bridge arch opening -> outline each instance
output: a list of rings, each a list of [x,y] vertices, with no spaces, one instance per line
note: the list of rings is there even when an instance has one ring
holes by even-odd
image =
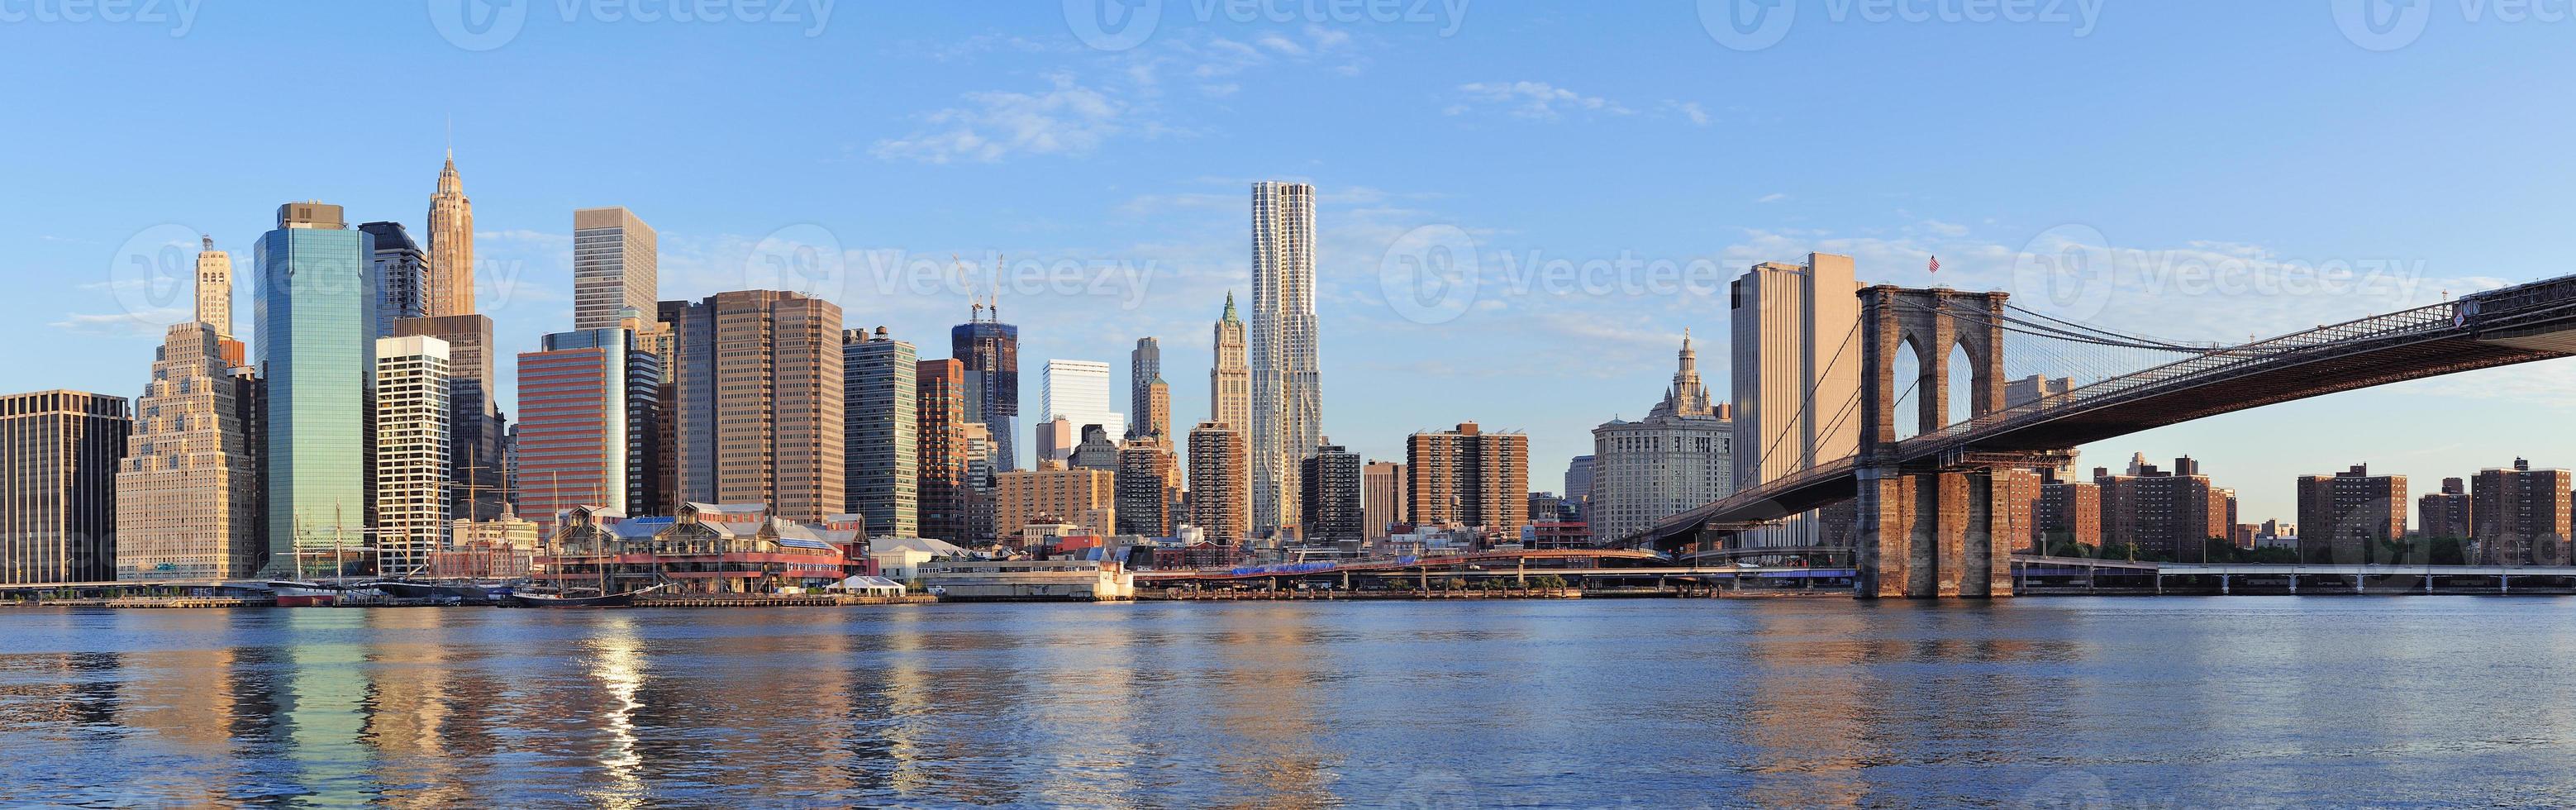
[[[1922,431],[1919,420],[1914,417],[1924,399],[1927,386],[1921,384],[1927,364],[1923,344],[1910,334],[1904,337],[1894,360],[1892,379],[1899,393],[1893,403],[1895,438],[1899,441],[1914,437]]]
[[[1983,415],[1976,411],[1975,382],[1982,377],[1982,364],[1973,359],[1965,339],[1952,344],[1947,365],[1946,406],[1942,427]]]

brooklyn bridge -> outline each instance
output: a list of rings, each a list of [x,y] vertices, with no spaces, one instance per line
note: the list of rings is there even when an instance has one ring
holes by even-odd
[[[1801,407],[1860,419],[1857,453],[1806,468],[1666,519],[1612,544],[1692,557],[1746,557],[1748,535],[1783,518],[1850,501],[1857,516],[1853,557],[1858,593],[1863,598],[2008,596],[2014,592],[2012,552],[2031,532],[2015,523],[2005,495],[2036,469],[2064,464],[2076,446],[2168,425],[2342,391],[2576,354],[2576,276],[2566,276],[2233,345],[2184,344],[2055,318],[2012,305],[2006,293],[1873,286],[1861,290],[1855,357],[1835,356],[1833,362],[1858,362],[1860,383],[1847,402],[1801,402]],[[2007,404],[2005,358],[2008,349],[2057,357],[2147,357],[2152,362],[2084,375],[2089,382]],[[1953,363],[1965,361],[1964,414],[1953,414]],[[1911,399],[1913,435],[1900,435],[1899,403]],[[1898,379],[1907,359],[1916,372]]]

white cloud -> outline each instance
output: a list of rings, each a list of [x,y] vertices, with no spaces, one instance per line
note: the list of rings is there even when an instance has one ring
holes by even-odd
[[[81,334],[123,337],[159,337],[165,335],[169,325],[187,321],[194,317],[192,309],[177,307],[165,307],[132,312],[99,314],[67,313],[63,319],[48,324],[53,327]]]
[[[1760,203],[1769,203],[1781,201],[1788,199],[1790,195],[1775,192],[1768,194],[1756,199],[1755,202]]]
[[[991,163],[1022,155],[1087,154],[1104,140],[1127,131],[1157,132],[1160,127],[1132,127],[1121,119],[1126,107],[1098,90],[1083,86],[1067,73],[1050,77],[1050,88],[1037,92],[980,92],[967,94],[968,105],[941,110],[921,117],[928,126],[906,137],[881,140],[871,150],[876,157],[939,164],[961,161]]]
[[[1500,105],[1515,117],[1542,120],[1556,120],[1567,112],[1575,111],[1627,116],[1633,111],[1617,102],[1600,96],[1591,96],[1543,82],[1516,81],[1488,83],[1481,82],[1459,85],[1456,89],[1462,99],[1445,108],[1444,114],[1461,115],[1483,105]]]
[[[1309,51],[1304,46],[1277,34],[1266,34],[1255,41],[1263,47],[1291,57],[1302,57],[1308,55]]]
[[[1686,119],[1696,126],[1706,127],[1712,122],[1712,116],[1697,102],[1689,102],[1673,100],[1664,100],[1659,109],[1666,113],[1677,114]]]
[[[1203,96],[1215,99],[1231,97],[1245,89],[1234,77],[1285,65],[1326,66],[1343,76],[1358,75],[1366,60],[1356,54],[1351,34],[1311,25],[1301,31],[1263,33],[1249,42],[1190,32],[1155,39],[1153,46],[1113,56],[1054,48],[1018,38],[987,35],[969,38],[952,46],[922,51],[932,61],[960,59],[998,50],[1063,56],[1064,60],[1040,91],[994,90],[965,93],[961,104],[916,115],[917,129],[902,136],[879,139],[868,150],[879,159],[932,163],[992,163],[1029,155],[1084,155],[1115,139],[1187,134],[1188,126],[1166,122],[1170,112],[1156,103],[1165,92],[1164,76],[1173,72],[1198,80],[1189,84]]]

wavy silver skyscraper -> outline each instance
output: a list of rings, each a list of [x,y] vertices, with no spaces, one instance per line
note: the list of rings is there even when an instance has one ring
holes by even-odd
[[[1250,323],[1250,374],[1253,386],[1250,451],[1253,483],[1253,528],[1256,533],[1298,524],[1299,462],[1314,451],[1320,437],[1321,404],[1317,325],[1314,307],[1314,189],[1309,183],[1255,182],[1251,188],[1252,282],[1253,311]]]

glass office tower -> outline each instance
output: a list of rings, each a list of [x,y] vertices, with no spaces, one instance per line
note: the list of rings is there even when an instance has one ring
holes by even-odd
[[[272,576],[314,576],[364,571],[373,486],[372,433],[367,423],[371,406],[377,299],[372,270],[373,239],[368,233],[347,228],[339,206],[304,201],[280,206],[277,228],[262,235],[254,251],[260,286],[254,298],[258,366],[268,385],[265,413],[270,571]]]

